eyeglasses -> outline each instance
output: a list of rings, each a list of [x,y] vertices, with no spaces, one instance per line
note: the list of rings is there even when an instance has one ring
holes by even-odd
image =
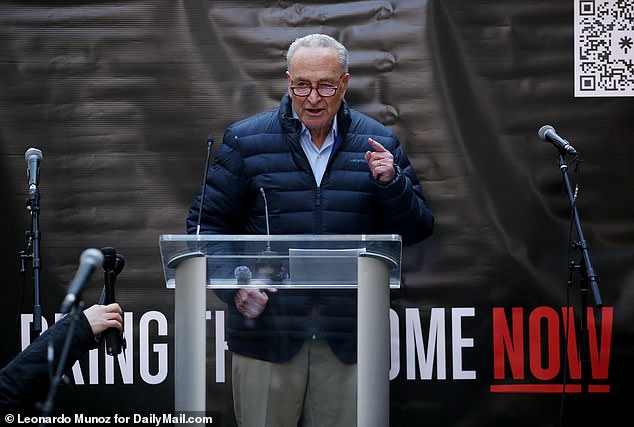
[[[305,83],[302,83],[298,85],[291,85],[290,88],[294,95],[301,97],[306,97],[310,95],[313,89],[316,89],[317,93],[322,97],[331,97],[335,95],[337,90],[339,87],[339,81],[336,86],[328,85],[318,85],[314,87]]]
[[[318,94],[322,97],[330,97],[334,96],[338,88],[337,86],[323,85],[319,85],[315,87],[307,85],[297,85],[290,87],[294,95],[301,97],[306,97],[310,95],[313,89],[316,89]]]

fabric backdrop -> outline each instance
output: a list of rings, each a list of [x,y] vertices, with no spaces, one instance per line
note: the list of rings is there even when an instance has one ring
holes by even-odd
[[[127,261],[117,280],[117,299],[126,312],[127,359],[115,362],[100,351],[83,360],[71,383],[61,390],[57,406],[68,413],[103,409],[105,401],[113,413],[159,412],[173,410],[173,290],[165,287],[158,236],[185,233],[185,215],[203,178],[207,134],[220,141],[227,124],[277,105],[285,89],[285,50],[291,41],[310,32],[327,32],[351,50],[349,103],[393,128],[410,156],[437,220],[434,236],[403,251],[403,288],[393,291],[391,426],[574,425],[629,417],[630,409],[620,403],[627,399],[634,358],[634,181],[629,166],[634,155],[631,97],[575,97],[574,0],[492,1],[431,0],[283,2],[132,1],[3,1],[0,6],[0,217],[2,225],[0,306],[2,366],[21,349],[28,330],[34,295],[30,259],[21,258],[32,217],[24,204],[29,193],[24,155],[29,146],[42,150],[40,193],[41,264],[40,293],[44,318],[52,324],[84,248],[113,246]],[[569,273],[569,260],[580,261],[580,249],[571,247],[571,207],[563,188],[556,148],[539,140],[537,130],[549,123],[581,153],[582,162],[570,164],[569,177],[578,190],[576,204],[604,304],[590,319],[593,370],[585,377],[593,391],[562,394],[542,386],[580,383],[566,364],[562,307],[572,307],[579,335],[581,272]],[[232,426],[229,358],[217,350],[215,326],[223,307],[209,291],[207,406],[222,426]],[[87,304],[97,303],[103,282],[97,274],[82,296]]]

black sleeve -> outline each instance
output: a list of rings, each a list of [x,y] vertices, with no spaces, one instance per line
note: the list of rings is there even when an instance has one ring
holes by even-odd
[[[50,383],[49,368],[47,357],[49,342],[53,342],[54,354],[53,366],[57,369],[58,362],[66,339],[71,330],[71,314],[61,319],[50,327],[6,365],[0,372],[0,407],[28,407],[46,399]],[[79,317],[72,331],[69,353],[64,369],[64,373],[90,349],[95,348],[98,344],[92,332],[89,322],[83,313]]]

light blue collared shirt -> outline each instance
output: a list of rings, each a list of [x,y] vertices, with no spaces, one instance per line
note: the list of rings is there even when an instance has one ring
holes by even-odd
[[[317,185],[320,186],[329,159],[332,151],[336,136],[337,122],[337,117],[335,116],[333,121],[333,125],[324,142],[320,150],[312,141],[311,135],[309,129],[307,129],[302,122],[302,130],[300,134],[300,143],[302,148],[308,159],[312,169]],[[297,114],[293,108],[292,112],[294,118],[299,119]]]

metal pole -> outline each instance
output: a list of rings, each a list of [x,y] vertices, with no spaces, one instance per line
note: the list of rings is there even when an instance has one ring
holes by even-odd
[[[357,425],[364,427],[389,427],[389,379],[390,357],[389,302],[389,265],[380,257],[375,257],[367,253],[359,255],[358,270],[358,328],[357,401]]]
[[[204,415],[206,407],[206,321],[205,317],[206,307],[206,258],[200,255],[183,260],[176,268],[175,275],[175,349],[174,354],[175,373],[174,377],[175,387],[175,412],[195,412],[199,415]]]

